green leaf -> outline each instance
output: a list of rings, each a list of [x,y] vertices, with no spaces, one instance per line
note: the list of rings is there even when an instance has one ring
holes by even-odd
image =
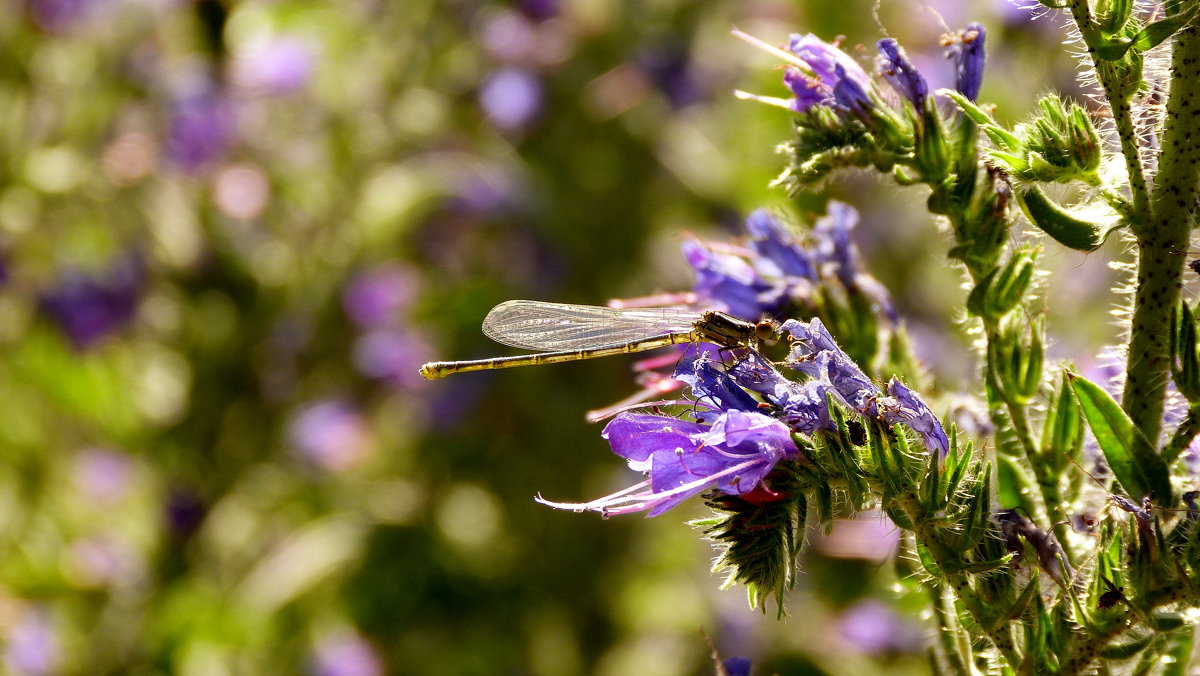
[[[1123,409],[1104,389],[1079,375],[1067,372],[1067,376],[1085,417],[1116,479],[1130,496],[1138,501],[1152,492],[1160,504],[1169,504],[1171,493],[1168,469],[1165,462],[1145,443],[1138,438],[1139,432]]]
[[[1144,52],[1157,46],[1183,28],[1195,15],[1198,6],[1195,2],[1187,10],[1152,23],[1146,26],[1132,38],[1132,47],[1135,51]]]

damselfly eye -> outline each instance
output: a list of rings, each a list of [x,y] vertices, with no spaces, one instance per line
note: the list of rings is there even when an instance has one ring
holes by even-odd
[[[762,341],[774,339],[778,333],[778,329],[776,323],[767,319],[763,319],[755,324],[755,336],[758,340]]]
[[[1188,266],[1192,271],[1198,275],[1200,275],[1200,259],[1194,259],[1189,262]]]

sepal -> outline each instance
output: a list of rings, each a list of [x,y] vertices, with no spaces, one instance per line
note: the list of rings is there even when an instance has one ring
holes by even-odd
[[[1172,315],[1171,345],[1172,349],[1172,376],[1177,389],[1193,406],[1200,404],[1200,354],[1197,343],[1196,320],[1186,300],[1182,300]]]
[[[977,284],[968,297],[967,307],[970,312],[988,320],[997,321],[1014,308],[1023,298],[1033,278],[1037,251],[1024,248],[1014,253],[1005,265],[994,270]]]

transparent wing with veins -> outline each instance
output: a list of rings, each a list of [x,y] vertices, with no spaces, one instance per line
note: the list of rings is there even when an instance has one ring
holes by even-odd
[[[696,311],[676,308],[613,309],[608,307],[566,304],[525,300],[513,300],[496,305],[484,319],[482,330],[491,339],[510,346],[539,351],[558,351],[595,349],[635,343],[668,334],[690,332],[701,314]]]

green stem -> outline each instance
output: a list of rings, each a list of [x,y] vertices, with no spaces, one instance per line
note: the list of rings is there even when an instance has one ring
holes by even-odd
[[[1159,435],[1170,362],[1170,320],[1172,311],[1178,303],[1185,257],[1179,254],[1187,247],[1200,180],[1200,30],[1192,25],[1176,34],[1172,63],[1172,76],[1156,184],[1151,203],[1151,219],[1140,228],[1134,223],[1139,249],[1139,266],[1123,405],[1147,442],[1156,443]]]

